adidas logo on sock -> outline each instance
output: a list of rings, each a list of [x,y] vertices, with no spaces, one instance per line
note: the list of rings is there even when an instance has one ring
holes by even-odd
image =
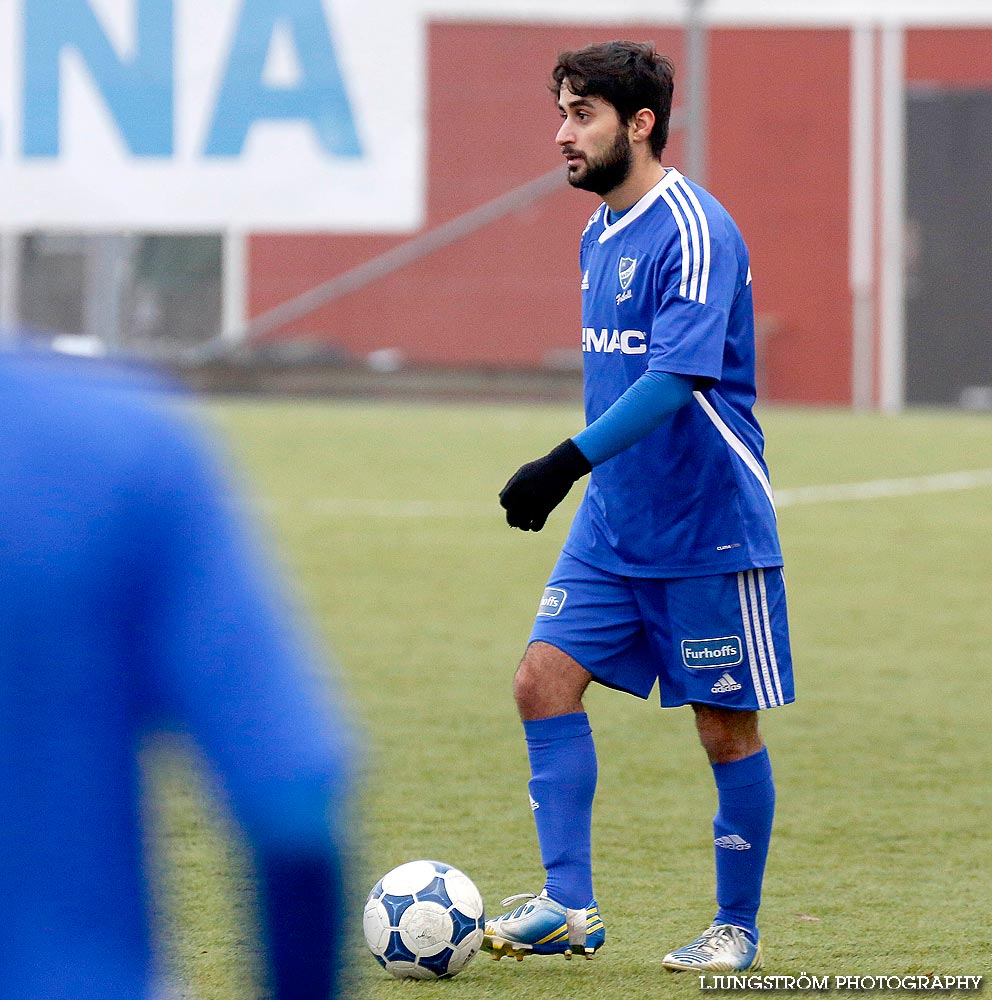
[[[742,685],[735,680],[729,673],[725,672],[711,688],[711,692],[716,694],[733,692],[741,689]]]
[[[714,844],[718,847],[739,851],[750,850],[752,845],[740,836],[735,834],[724,836],[715,839]]]
[[[539,803],[531,796],[529,794],[529,800],[532,811],[537,811],[540,807]]]

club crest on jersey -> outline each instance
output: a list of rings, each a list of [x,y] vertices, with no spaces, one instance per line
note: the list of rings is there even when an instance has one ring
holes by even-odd
[[[621,257],[619,261],[618,274],[622,290],[628,290],[633,277],[637,262],[637,258]]]
[[[617,295],[616,302],[618,305],[625,300],[632,298],[633,293],[630,289],[630,285],[632,281],[636,267],[637,259],[628,257],[621,257],[619,261],[618,270],[618,275],[621,288],[621,293]]]

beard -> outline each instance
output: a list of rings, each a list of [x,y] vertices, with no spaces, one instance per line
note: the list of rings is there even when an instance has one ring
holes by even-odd
[[[620,127],[617,131],[611,146],[600,158],[594,159],[585,158],[584,167],[568,173],[568,181],[571,186],[603,196],[624,182],[629,174],[632,164],[632,152],[628,136],[624,128]]]

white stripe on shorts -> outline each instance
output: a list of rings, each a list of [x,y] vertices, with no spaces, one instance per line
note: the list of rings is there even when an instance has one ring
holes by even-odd
[[[784,705],[784,700],[773,640],[765,581],[764,570],[758,570],[758,581],[761,599],[762,614],[770,668],[774,682],[778,705]]]
[[[750,670],[759,709],[783,705],[784,701],[774,649],[763,569],[740,572],[737,575],[741,614]]]

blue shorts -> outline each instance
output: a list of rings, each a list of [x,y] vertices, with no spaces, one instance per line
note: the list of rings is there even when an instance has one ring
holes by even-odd
[[[530,640],[544,642],[561,649],[605,685],[647,698],[658,680],[662,707],[700,703],[736,710],[766,709],[795,701],[782,568],[757,569],[708,577],[653,579],[616,576],[562,552],[541,600]]]

